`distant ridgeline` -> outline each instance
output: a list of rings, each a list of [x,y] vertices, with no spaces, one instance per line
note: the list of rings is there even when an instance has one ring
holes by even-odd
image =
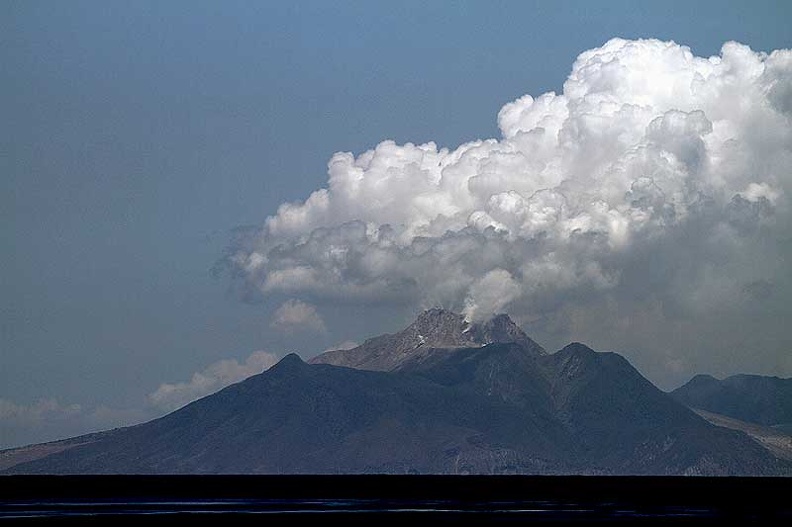
[[[671,392],[672,396],[688,406],[720,414],[737,419],[762,425],[788,428],[792,427],[792,379],[740,374],[720,380],[708,375],[697,375],[683,386]]]
[[[508,474],[773,475],[792,475],[792,460],[782,442],[790,437],[775,429],[773,441],[737,424],[744,418],[765,426],[789,422],[789,380],[737,376],[723,381],[695,379],[670,395],[659,390],[618,354],[596,352],[576,342],[551,355],[531,339],[505,314],[481,323],[469,323],[461,315],[434,308],[421,314],[413,324],[398,333],[373,337],[354,349],[327,352],[306,363],[292,353],[269,370],[190,404],[166,416],[144,424],[62,441],[0,452],[0,471],[10,474],[39,473],[68,474],[98,473],[203,474],[211,473],[308,474],[369,473]],[[718,422],[716,414],[735,417],[730,423]],[[763,386],[759,396],[752,383]],[[746,386],[743,393],[733,386]]]

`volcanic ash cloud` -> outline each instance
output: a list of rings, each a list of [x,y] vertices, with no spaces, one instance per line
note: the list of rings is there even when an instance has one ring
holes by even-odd
[[[644,303],[681,314],[700,313],[729,304],[747,309],[756,299],[752,292],[787,288],[790,221],[788,197],[792,180],[792,50],[778,50],[766,55],[734,42],[725,43],[719,56],[696,58],[687,47],[670,42],[614,39],[577,57],[561,94],[526,95],[505,105],[497,115],[502,138],[472,141],[452,150],[431,143],[398,145],[389,140],[360,155],[337,153],[329,160],[327,186],[312,193],[303,203],[285,203],[259,228],[245,231],[235,240],[227,259],[235,274],[260,296],[278,293],[324,302],[398,302],[418,307],[439,304],[464,311],[473,320],[505,309],[526,319],[548,317],[594,298],[609,298],[616,312]]]

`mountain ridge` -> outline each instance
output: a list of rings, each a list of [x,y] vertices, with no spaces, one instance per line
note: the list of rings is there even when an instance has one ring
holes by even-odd
[[[360,347],[357,367],[312,361],[308,363],[291,353],[269,369],[148,423],[94,435],[87,441],[56,442],[43,450],[21,452],[16,462],[13,451],[0,452],[6,474],[145,473],[160,474],[255,473],[259,474],[306,473],[539,474],[792,475],[792,463],[776,456],[742,432],[714,426],[647,380],[620,354],[595,351],[581,343],[572,343],[549,355],[504,315],[473,325],[459,315],[441,310],[428,310],[402,332],[370,339]]]
[[[781,426],[792,425],[792,378],[785,378],[745,374],[732,375],[721,380],[707,374],[698,374],[682,386],[670,392],[670,395],[687,406],[719,414],[736,419],[766,426]]]

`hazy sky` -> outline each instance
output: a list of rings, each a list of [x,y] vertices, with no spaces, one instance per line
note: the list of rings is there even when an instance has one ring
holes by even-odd
[[[737,41],[760,53],[792,47],[792,4],[784,1],[708,2],[335,2],[4,2],[0,11],[0,237],[3,263],[0,281],[0,448],[143,419],[257,371],[295,349],[306,358],[331,347],[403,327],[420,308],[439,303],[480,317],[493,310],[508,310],[545,348],[556,349],[572,338],[621,353],[660,387],[675,387],[696,372],[792,375],[789,280],[792,149],[792,59],[776,54],[774,61],[724,42]],[[266,221],[285,202],[301,202],[328,184],[328,163],[332,157],[337,185],[332,193]],[[446,180],[461,182],[465,192],[420,190],[448,167]],[[690,48],[626,44],[613,38],[671,40]],[[692,80],[712,55],[722,57],[704,81]],[[229,245],[236,260],[220,266]],[[370,182],[361,190],[350,187],[357,178]],[[577,56],[610,43],[597,55]]]

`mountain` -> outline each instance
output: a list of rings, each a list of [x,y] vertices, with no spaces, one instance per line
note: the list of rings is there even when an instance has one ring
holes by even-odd
[[[765,475],[792,474],[792,466],[741,432],[712,425],[645,379],[621,355],[596,352],[577,342],[548,355],[504,315],[482,323],[469,324],[458,314],[430,309],[402,332],[370,339],[351,354],[330,353],[320,360],[359,364],[358,369],[319,362],[308,364],[292,353],[272,368],[149,423],[61,442],[0,452],[3,473],[303,473],[652,474]]]
[[[436,308],[424,311],[410,326],[395,334],[386,334],[366,340],[363,344],[353,349],[328,351],[310,360],[310,364],[326,364],[378,371],[397,371],[404,363],[420,361],[438,350],[464,348],[475,348],[494,343],[514,343],[523,347],[526,352],[534,356],[546,355],[545,349],[529,338],[506,314],[497,315],[483,322],[468,322],[463,315]]]
[[[703,475],[708,474],[774,474],[779,464],[770,461],[766,451],[744,434],[713,426],[670,398],[645,378],[623,357],[615,353],[597,353],[581,344],[572,344],[548,358],[556,384],[554,394],[560,413],[568,422],[576,440],[585,451],[585,462],[603,465],[615,473]],[[792,474],[789,464],[783,471]]]
[[[720,380],[708,375],[697,375],[684,385],[671,392],[672,397],[690,407],[704,410],[740,420],[767,426],[789,427],[792,423],[792,378],[785,378],[739,374]]]
[[[551,473],[572,471],[562,463],[563,453],[528,412],[466,390],[443,386],[423,378],[322,365],[308,365],[293,353],[264,373],[252,377],[157,420],[83,442],[37,460],[10,467],[8,473],[420,473],[512,472]]]
[[[763,448],[743,434],[713,426],[654,386],[617,353],[597,353],[583,344],[574,343],[553,354],[536,357],[523,353],[519,345],[495,344],[476,349],[462,349],[429,363],[403,365],[402,372],[415,372],[446,386],[463,386],[489,398],[495,398],[533,412],[541,419],[547,419],[546,429],[563,430],[556,440],[564,448],[566,461],[582,472],[616,474],[771,474],[787,471],[792,474],[792,466],[773,460]]]

